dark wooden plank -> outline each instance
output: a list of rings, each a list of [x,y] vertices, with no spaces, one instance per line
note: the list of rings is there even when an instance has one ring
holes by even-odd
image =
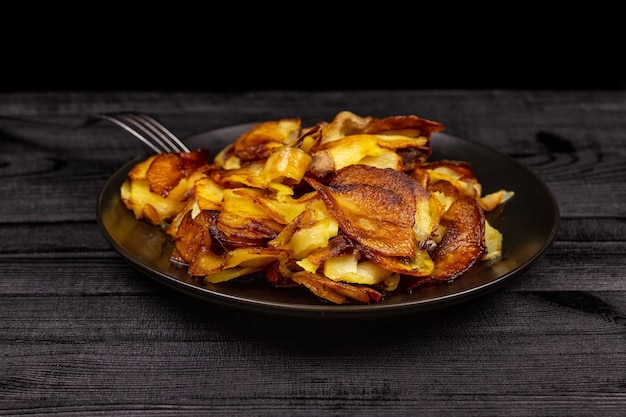
[[[626,157],[622,132],[626,131],[626,93],[622,91],[431,91],[242,92],[221,94],[208,92],[30,93],[1,94],[0,107],[0,281],[0,414],[115,415],[388,415],[514,415],[621,416],[626,408],[624,377],[626,373],[626,238]],[[140,109],[155,116],[182,137],[233,124],[296,116],[309,120],[327,120],[345,108],[361,115],[415,114],[445,123],[447,132],[480,142],[516,159],[546,182],[559,204],[562,217],[556,241],[536,264],[501,288],[472,301],[434,312],[365,320],[317,320],[259,314],[217,306],[171,290],[139,272],[111,248],[102,235],[95,218],[95,204],[101,186],[120,165],[145,151],[144,146],[107,122],[84,127],[90,113]],[[15,119],[35,118],[37,123]]]
[[[84,411],[98,407],[104,398],[112,398],[121,412],[143,405],[168,404],[175,409],[224,407],[232,412],[247,413],[259,402],[278,407],[314,407],[318,410],[340,406],[372,413],[372,405],[399,412],[419,409],[425,404],[442,413],[464,408],[483,410],[487,403],[499,414],[516,415],[551,410],[568,414],[580,406],[582,411],[615,411],[623,398],[620,382],[626,369],[623,323],[595,314],[581,312],[532,294],[494,294],[477,301],[442,312],[416,316],[409,320],[386,320],[367,323],[331,323],[260,316],[249,317],[209,308],[198,302],[150,296],[82,297],[42,297],[24,302],[17,297],[0,299],[0,312],[12,311],[13,315],[1,319],[5,358],[2,385],[11,395],[11,403],[23,401],[53,411],[57,403],[69,403]],[[50,378],[54,378],[54,398],[48,397]],[[501,404],[517,405],[513,411]],[[535,312],[542,311],[541,321]]]

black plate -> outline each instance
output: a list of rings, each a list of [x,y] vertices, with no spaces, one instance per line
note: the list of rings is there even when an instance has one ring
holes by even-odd
[[[488,221],[504,235],[502,259],[491,263],[479,263],[453,282],[420,289],[411,294],[405,291],[398,290],[379,303],[368,305],[337,305],[324,303],[315,298],[308,290],[274,288],[259,280],[238,280],[217,284],[205,283],[202,279],[188,276],[185,267],[169,261],[172,245],[169,238],[159,229],[135,218],[121,203],[119,190],[129,170],[146,156],[129,161],[110,177],[102,189],[97,204],[97,217],[105,237],[116,250],[136,267],[154,279],[177,290],[213,303],[260,312],[300,316],[331,317],[372,317],[437,309],[469,300],[493,290],[528,269],[549,248],[557,233],[560,218],[558,206],[551,192],[537,176],[511,158],[481,144],[444,133],[435,133],[431,139],[433,154],[430,160],[455,159],[470,162],[485,194],[504,188],[515,192],[515,196],[499,208],[487,214]],[[246,123],[196,135],[185,140],[192,147],[204,147],[215,153],[253,125]]]

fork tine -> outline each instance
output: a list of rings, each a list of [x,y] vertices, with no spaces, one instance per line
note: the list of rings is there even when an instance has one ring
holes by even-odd
[[[152,149],[155,153],[161,153],[162,149],[155,145],[147,138],[141,134],[130,125],[123,121],[118,119],[119,116],[113,116],[105,114],[97,115],[95,116],[109,121],[119,126],[135,136],[137,138]]]
[[[189,148],[168,129],[154,118],[146,114],[135,113],[131,114],[129,113],[127,116],[138,122],[143,123],[142,126],[151,131],[159,138],[163,142],[168,144],[170,149],[179,152],[190,152]]]
[[[98,117],[107,120],[121,127],[133,135],[157,153],[170,152],[189,152],[189,148],[179,139],[174,134],[153,118],[147,115],[139,113],[118,113],[114,114],[101,114],[96,116]]]

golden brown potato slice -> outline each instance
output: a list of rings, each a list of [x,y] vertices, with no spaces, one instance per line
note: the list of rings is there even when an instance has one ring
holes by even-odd
[[[293,145],[297,140],[300,133],[301,125],[301,120],[298,118],[285,118],[275,121],[269,121],[260,123],[254,126],[249,130],[240,135],[234,142],[227,146],[216,156],[215,161],[216,164],[227,169],[240,168],[243,162],[267,159],[276,149],[286,145]]]
[[[176,154],[171,154],[159,154],[153,161],[146,172],[146,178],[149,182],[151,191],[163,197],[167,197],[169,191],[175,187],[184,176],[181,158]]]
[[[327,186],[310,178],[306,180],[316,189],[328,208],[329,213],[337,220],[341,229],[349,238],[372,251],[387,256],[413,257],[415,253],[415,241],[412,228],[415,221],[415,202],[411,203],[408,199],[416,194],[411,185],[416,183],[402,173],[389,169],[383,169],[362,165],[354,165],[345,168],[345,172],[339,174],[337,183],[333,182]]]
[[[193,196],[194,181],[204,176],[204,171],[208,166],[208,151],[199,149],[190,152],[182,153],[173,153],[153,155],[132,168],[120,190],[122,200],[127,208],[131,209],[138,219],[146,219],[155,225],[161,226],[170,221],[185,207],[185,203]]]
[[[485,218],[482,210],[475,199],[470,197],[459,197],[441,217],[441,225],[445,227],[445,234],[432,255],[434,263],[434,270],[430,275],[423,277],[409,277],[407,287],[410,291],[423,284],[451,281],[466,271],[477,261],[482,257],[486,250],[485,237]]]
[[[379,134],[383,133],[393,135],[400,135],[415,138],[421,136],[429,137],[433,133],[443,130],[444,126],[440,123],[412,115],[404,116],[392,116],[380,119],[373,117],[361,117],[349,111],[342,111],[337,114],[331,123],[325,126],[322,133],[321,144],[323,144],[340,139],[344,137],[362,133],[369,134]]]
[[[353,255],[358,253],[358,249],[354,245],[342,232],[336,236],[328,240],[328,245],[314,249],[309,252],[306,258],[307,265],[311,266],[308,272],[316,272],[319,267],[327,260],[336,257],[349,254]]]
[[[382,294],[374,289],[369,287],[333,281],[321,275],[304,271],[300,271],[293,274],[292,279],[293,281],[302,285],[309,289],[314,295],[337,304],[345,304],[351,301],[366,304],[380,301]]]
[[[218,213],[217,211],[202,211],[194,219],[189,210],[183,217],[179,224],[175,234],[172,238],[174,243],[174,248],[171,255],[171,260],[178,262],[188,264],[188,274],[194,276],[202,276],[219,271],[224,267],[226,260],[224,255],[215,253],[212,249],[214,245],[210,232],[211,227],[214,223]]]
[[[174,249],[171,258],[176,261],[188,264],[192,263],[197,252],[203,247],[211,248],[212,242],[209,230],[219,212],[215,211],[201,211],[194,219],[189,210],[183,217],[177,229],[176,234],[172,237],[174,244]]]
[[[329,215],[323,202],[319,199],[315,199],[310,202],[302,212],[287,225],[283,229],[277,237],[268,243],[269,246],[275,248],[283,250],[289,253],[291,258],[295,260],[300,260],[307,256],[310,251],[327,246],[330,239],[336,236],[339,230],[337,222]]]

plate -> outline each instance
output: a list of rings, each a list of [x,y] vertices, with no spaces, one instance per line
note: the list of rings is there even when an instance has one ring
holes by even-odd
[[[305,289],[277,289],[258,279],[240,279],[218,284],[205,283],[202,278],[189,277],[186,266],[169,261],[173,246],[168,236],[158,228],[138,219],[121,203],[119,190],[130,169],[148,156],[141,156],[126,163],[108,179],[101,190],[97,203],[97,218],[105,237],[115,250],[141,271],[160,282],[178,291],[217,304],[256,312],[315,317],[377,317],[438,309],[464,302],[494,290],[524,272],[540,258],[552,243],[557,233],[560,219],[558,206],[548,187],[533,173],[510,157],[474,141],[439,132],[431,136],[432,155],[429,160],[448,159],[469,161],[486,194],[503,188],[515,192],[515,196],[493,212],[487,213],[488,221],[503,234],[503,253],[500,259],[491,263],[478,263],[452,282],[418,289],[411,293],[397,290],[379,303],[367,305],[335,305],[320,301]],[[243,124],[194,135],[184,141],[193,148],[202,147],[211,151],[213,155],[253,125]]]

